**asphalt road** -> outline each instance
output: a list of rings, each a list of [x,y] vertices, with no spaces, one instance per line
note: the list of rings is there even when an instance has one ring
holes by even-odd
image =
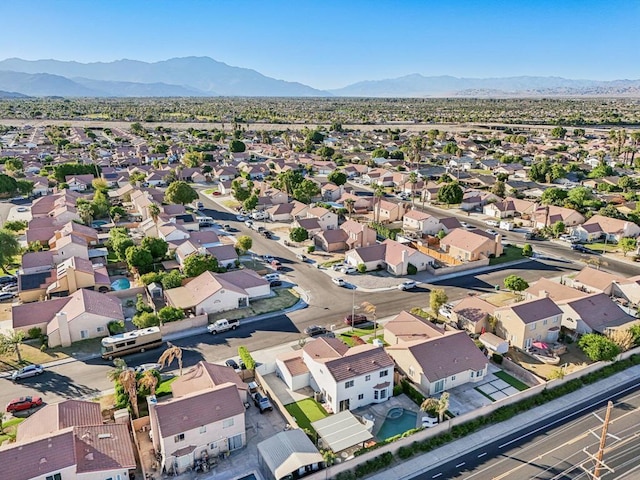
[[[640,441],[637,436],[640,423],[640,386],[632,383],[618,386],[614,391],[606,392],[575,406],[573,412],[569,414],[562,412],[529,425],[507,436],[490,442],[473,451],[460,456],[448,463],[417,475],[412,478],[422,480],[457,478],[478,480],[533,479],[549,480],[592,479],[581,466],[593,470],[593,462],[584,450],[592,454],[597,453],[606,401],[615,400],[608,431],[609,435],[604,458],[606,465],[616,470],[613,474],[603,469],[600,474],[602,479],[640,478]]]

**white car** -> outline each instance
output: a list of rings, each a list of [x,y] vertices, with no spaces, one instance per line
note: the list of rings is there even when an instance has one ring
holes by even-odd
[[[339,271],[345,267],[345,265],[343,263],[333,264],[332,269],[335,271]]]
[[[25,212],[29,211],[29,208],[27,207],[18,207],[17,210],[17,212]]]
[[[438,419],[435,417],[427,416],[423,416],[422,419],[422,427],[424,428],[428,428],[436,426],[438,423]]]
[[[246,220],[246,217],[242,215],[237,215],[236,218],[237,221],[242,221],[242,222]]]
[[[332,277],[332,282],[337,285],[341,287],[344,287],[346,284],[345,280],[342,278],[338,277],[334,277],[333,279]]]
[[[245,226],[251,229],[253,228],[253,224],[254,225],[252,220],[247,220],[243,223],[245,223]]]
[[[499,222],[494,220],[488,220],[485,222],[487,226],[493,227],[499,227]]]
[[[499,234],[500,233],[495,230],[491,229],[487,229],[486,232],[487,233],[491,235],[495,236]]]
[[[441,306],[439,310],[439,314],[444,317],[448,319],[450,319],[452,315],[452,313],[450,309],[445,306]]]
[[[341,269],[342,273],[348,274],[352,274],[357,272],[357,269],[354,267],[350,266],[346,266]]]
[[[158,363],[145,363],[147,364],[142,364],[136,367],[135,367],[134,371],[137,373],[142,373],[146,371],[152,370],[161,371],[162,369],[162,365]]]
[[[22,379],[40,375],[40,374],[44,373],[44,368],[40,365],[35,364],[33,365],[29,365],[19,370],[14,371],[11,375],[11,378],[14,382]]]
[[[409,280],[405,281],[399,285],[398,284],[398,289],[403,291],[412,289],[417,287],[417,282]]]
[[[263,276],[262,278],[267,281],[270,282],[279,280],[280,278],[279,274],[275,273],[271,273]]]

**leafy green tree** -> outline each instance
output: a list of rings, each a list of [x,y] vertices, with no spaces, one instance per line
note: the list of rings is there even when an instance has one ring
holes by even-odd
[[[437,234],[436,236],[441,240],[446,237],[447,234],[446,233],[444,230],[440,230]]]
[[[309,203],[313,197],[319,195],[320,191],[320,187],[316,183],[311,180],[305,179],[294,190],[292,196],[297,200],[302,203]]]
[[[170,184],[165,191],[165,201],[168,203],[185,205],[198,199],[198,194],[187,182],[181,181],[177,181]]]
[[[0,354],[4,354],[13,352],[16,356],[18,363],[22,363],[22,357],[20,348],[26,335],[24,331],[18,330],[12,330],[8,333],[0,333]]]
[[[320,132],[321,131],[315,130],[308,134],[306,138],[310,141],[315,144],[317,144],[323,141],[325,137],[325,135]]]
[[[15,194],[18,189],[18,185],[16,179],[12,177],[5,174],[0,174],[0,195],[8,197]]]
[[[113,219],[117,218],[121,219],[123,217],[127,214],[126,210],[123,207],[119,206],[114,206],[109,209],[109,216]]]
[[[10,173],[15,173],[23,170],[24,168],[24,164],[22,160],[18,158],[14,157],[9,157],[4,164],[5,166],[5,170]]]
[[[13,232],[4,228],[0,230],[0,268],[6,273],[8,273],[6,267],[11,264],[16,256],[21,252],[21,248],[16,236]]]
[[[531,245],[529,244],[524,244],[522,250],[522,255],[527,257],[531,257],[533,254],[533,250]]]
[[[246,147],[245,143],[239,140],[232,140],[229,145],[229,151],[232,153],[240,153],[245,151]]]
[[[163,323],[167,323],[181,320],[185,318],[185,314],[183,310],[179,308],[171,306],[166,306],[159,310],[158,315],[159,320]]]
[[[568,131],[564,128],[559,126],[554,128],[553,128],[550,133],[552,137],[557,139],[561,139],[565,137]]]
[[[493,186],[492,185],[491,192],[495,195],[500,197],[504,197],[506,193],[506,189],[505,182],[500,180],[497,180]]]
[[[585,129],[581,128],[578,128],[573,130],[573,135],[575,136],[579,136],[584,137],[586,132],[585,133]]]
[[[292,229],[291,230],[289,236],[290,240],[297,243],[303,242],[309,238],[308,232],[305,228],[301,227],[296,227]]]
[[[529,284],[521,277],[514,275],[508,275],[504,280],[504,284],[507,289],[517,292],[521,292],[529,287]]]
[[[278,173],[274,182],[273,181],[273,186],[281,190],[290,195],[292,195],[294,191],[302,182],[304,178],[301,172],[294,170],[289,170],[287,171]]]
[[[161,280],[161,284],[165,290],[168,289],[180,287],[182,284],[183,276],[179,270],[173,270],[166,274],[165,274]]]
[[[335,150],[331,147],[327,146],[322,146],[324,147],[319,148],[316,153],[322,157],[326,159],[330,158],[335,154]]]
[[[107,191],[109,187],[108,186],[107,181],[101,178],[94,178],[91,183],[94,190],[98,190]]]
[[[252,247],[253,242],[251,237],[246,235],[242,235],[244,236],[239,236],[236,241],[236,248],[242,253],[249,251]]]
[[[429,299],[431,311],[437,316],[441,307],[447,303],[448,297],[444,289],[436,288],[431,291]]]
[[[160,259],[164,257],[167,253],[168,249],[168,243],[164,240],[160,238],[146,237],[142,239],[141,243],[141,247],[149,251],[154,259]]]
[[[91,206],[94,218],[100,218],[106,216],[109,211],[110,205],[109,201],[106,195],[103,190],[96,190],[94,194],[93,201],[91,202]]]
[[[129,183],[134,186],[142,182],[146,179],[146,174],[143,172],[134,172],[130,174],[129,179]]]
[[[389,157],[389,153],[386,149],[382,148],[377,148],[371,152],[371,159],[380,158],[388,159]]]
[[[327,179],[331,182],[338,186],[344,185],[347,181],[347,175],[343,172],[339,170],[334,170],[328,175]]]
[[[183,272],[186,277],[196,277],[207,271],[216,272],[219,268],[217,259],[209,254],[201,254],[193,254],[187,257],[183,262]]]
[[[256,366],[256,363],[252,356],[246,347],[240,346],[238,349],[238,353],[240,358],[248,370],[254,370]]]
[[[5,222],[4,227],[4,228],[13,232],[20,232],[27,229],[27,222],[25,221],[19,220],[15,220],[13,221],[9,221]]]
[[[29,180],[21,179],[17,179],[16,184],[17,182],[17,187],[20,194],[26,196],[30,196],[32,193],[34,189],[34,182],[33,182]]]
[[[55,179],[59,182],[65,182],[67,176],[80,175],[85,175],[90,174],[94,176],[99,176],[101,172],[101,168],[98,165],[90,164],[68,163],[64,163],[55,166],[53,170]]]
[[[126,261],[126,250],[130,247],[134,245],[133,240],[129,237],[127,229],[119,227],[117,227],[110,230],[109,234],[110,238],[110,244],[112,249],[116,254],[117,258],[121,261]]]
[[[438,202],[444,203],[448,205],[461,203],[463,196],[463,190],[457,182],[454,182],[443,185],[439,190],[438,193]]]
[[[201,152],[188,152],[183,155],[180,161],[184,165],[189,168],[193,168],[200,167],[204,161],[204,154]]]
[[[251,195],[251,191],[253,187],[253,182],[247,182],[246,188],[243,184],[244,180],[240,178],[237,178],[232,181],[232,194],[235,199],[240,202],[246,201]]]
[[[637,238],[625,237],[620,240],[619,245],[621,248],[625,257],[626,257],[627,253],[631,252],[637,248]]]
[[[252,211],[257,207],[259,199],[258,198],[255,194],[253,194],[243,202],[243,207],[247,212],[251,212]]]
[[[557,221],[552,225],[551,229],[553,234],[556,238],[563,234],[564,234],[566,228],[565,224],[561,221]]]
[[[616,343],[604,336],[594,333],[590,333],[582,336],[578,342],[578,347],[582,349],[585,354],[593,361],[612,361],[620,353],[620,349]]]
[[[140,273],[144,273],[151,269],[153,262],[153,257],[151,253],[145,248],[141,246],[137,246],[133,245],[128,247],[125,252],[125,257],[128,264],[130,268],[136,268]]]
[[[593,169],[588,175],[589,178],[602,178],[614,175],[614,171],[611,166],[604,164],[600,164]]]
[[[577,187],[572,189],[568,193],[567,200],[577,208],[580,209],[584,208],[589,201],[593,200],[593,195],[591,190],[587,187]]]
[[[141,329],[146,328],[153,326],[159,326],[160,323],[158,318],[155,314],[148,312],[143,312],[138,314],[133,317],[132,321],[134,325]]]
[[[152,283],[160,283],[163,279],[165,275],[164,273],[160,272],[150,272],[140,276],[140,281],[146,286],[150,285]]]
[[[560,206],[564,203],[568,196],[568,191],[558,188],[548,188],[543,191],[541,198],[542,204],[548,204]]]
[[[617,185],[620,188],[625,192],[636,189],[637,187],[635,179],[629,176],[623,176],[618,180]]]

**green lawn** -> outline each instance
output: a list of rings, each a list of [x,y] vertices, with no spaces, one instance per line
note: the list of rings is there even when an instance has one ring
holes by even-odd
[[[495,373],[494,375],[520,391],[526,390],[530,387],[525,384],[519,380],[513,377],[507,373],[501,370]]]
[[[322,406],[312,398],[308,398],[298,402],[286,405],[285,407],[289,414],[295,418],[298,425],[301,429],[308,429],[312,431],[311,423],[324,418],[328,416],[328,414]]]
[[[13,418],[3,422],[3,431],[0,435],[0,445],[7,440],[11,441],[15,440],[16,434],[16,430],[18,425],[26,419],[24,418]]]
[[[586,244],[585,246],[590,249],[594,251],[601,252],[615,252],[621,250],[617,244],[613,244],[609,242],[605,243],[599,242],[597,243]]]
[[[520,260],[527,258],[522,255],[522,248],[513,245],[504,247],[502,256],[495,258],[491,258],[489,265],[495,265],[513,261]]]
[[[178,377],[179,376],[176,376],[162,381],[158,388],[156,390],[156,397],[172,394],[171,385]]]

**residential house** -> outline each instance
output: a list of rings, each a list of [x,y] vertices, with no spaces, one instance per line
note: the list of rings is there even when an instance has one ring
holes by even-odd
[[[384,268],[391,273],[397,276],[407,275],[408,271],[409,265],[413,265],[417,271],[423,271],[434,262],[433,258],[411,247],[402,244],[393,240],[387,239],[384,243],[371,245],[366,247],[360,247],[347,251],[345,255],[345,263],[357,267],[361,264],[365,265],[367,271]]]
[[[628,314],[620,308],[621,307],[607,295],[603,293],[596,293],[559,303],[559,308],[563,311],[562,322],[562,326],[579,334],[583,334],[596,332],[601,334],[605,334],[615,330],[627,330],[634,325],[640,324],[640,320]]]
[[[586,266],[576,275],[568,281],[573,288],[590,293],[604,293],[608,295],[612,294],[615,283],[620,283],[624,281],[624,278],[589,266]]]
[[[533,219],[534,221],[534,227],[540,229],[551,226],[558,222],[562,222],[567,228],[579,225],[585,222],[585,217],[581,214],[573,209],[561,207],[553,205],[547,205],[537,209],[534,213]]]
[[[501,256],[503,252],[501,241],[501,235],[492,235],[482,231],[459,229],[454,229],[443,238],[440,242],[440,246],[447,254],[464,262],[469,262]]]
[[[271,292],[269,283],[251,270],[241,270],[217,274],[207,271],[196,277],[184,285],[164,292],[167,304],[199,315],[220,312],[248,306],[251,299],[269,296]]]
[[[547,297],[537,299],[528,300],[496,309],[494,315],[497,321],[496,334],[509,341],[510,345],[523,350],[530,348],[534,342],[540,341],[552,343],[558,340],[563,312],[554,301]]]
[[[334,230],[329,230],[321,231],[312,237],[316,248],[328,252],[335,252],[344,251],[347,247],[347,240],[349,239],[349,235],[341,228]]]
[[[600,238],[605,238],[610,242],[619,242],[622,238],[629,237],[636,238],[640,233],[640,226],[632,222],[596,214],[594,215],[581,225],[576,226],[572,230],[572,234],[576,236],[582,241],[590,242]]]
[[[415,233],[421,236],[424,235],[436,235],[439,231],[443,229],[439,219],[432,215],[418,210],[412,209],[405,213],[403,217],[403,231],[406,233]]]
[[[379,198],[374,206],[374,216],[378,222],[385,223],[391,223],[402,219],[407,207],[406,207],[404,203],[395,203]]]
[[[382,348],[367,344],[350,348],[337,338],[317,338],[307,342],[301,351],[297,352],[305,368],[298,367],[299,361],[291,362],[291,354],[285,354],[285,361],[280,356],[276,360],[277,372],[289,388],[293,389],[294,377],[302,375],[313,389],[321,393],[325,403],[332,412],[356,409],[374,403],[385,402],[393,393],[393,360]]]
[[[95,177],[90,174],[85,175],[67,175],[65,178],[65,182],[68,186],[68,190],[79,192],[84,192],[92,187],[92,182]]]
[[[523,292],[526,300],[530,300],[538,298],[547,297],[551,299],[558,304],[564,301],[583,297],[589,295],[581,289],[573,288],[570,286],[545,278],[540,278],[539,280],[533,283]]]
[[[134,448],[127,424],[103,424],[100,405],[94,402],[74,400],[67,400],[59,403],[47,405],[32,414],[17,427],[16,442],[0,447],[0,462],[2,466],[2,477],[10,480],[57,479],[83,480],[96,479],[129,479],[137,468]]]
[[[123,321],[124,317],[121,303],[117,298],[101,293],[86,289],[81,289],[67,297],[54,298],[50,300],[12,306],[12,329],[27,332],[30,328],[38,327],[47,335],[49,347],[62,346],[69,346],[74,342],[87,339],[108,336],[107,324],[112,321]]]
[[[451,317],[451,321],[457,324],[459,328],[463,329],[472,334],[480,334],[491,330],[489,319],[494,315],[496,307],[490,303],[476,296],[471,296],[464,299],[453,307]]]
[[[429,338],[442,336],[444,332],[444,328],[429,321],[421,317],[403,310],[397,315],[386,323],[383,330],[384,341],[391,346],[402,343],[406,343]]]
[[[340,230],[344,231],[348,237],[346,241],[346,248],[349,249],[364,247],[374,245],[377,239],[377,235],[375,231],[366,224],[349,219],[340,226]]]
[[[338,228],[338,216],[331,211],[323,207],[315,207],[307,209],[306,219],[316,219],[321,230],[332,230]]]
[[[324,184],[320,187],[320,194],[323,201],[328,202],[337,202],[343,194],[342,186],[338,186],[333,183],[329,182]]]
[[[386,187],[393,186],[393,172],[390,171],[383,168],[374,168],[363,174],[362,177],[363,181],[371,185],[380,185]]]

